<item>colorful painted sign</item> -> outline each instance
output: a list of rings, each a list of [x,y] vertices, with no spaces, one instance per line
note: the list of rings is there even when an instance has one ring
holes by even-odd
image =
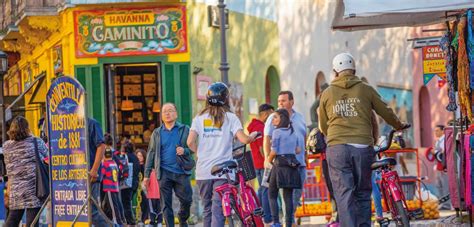
[[[407,90],[403,89],[390,87],[378,86],[377,89],[382,98],[388,105],[397,115],[402,122],[407,122],[413,125],[413,94],[411,90]],[[413,128],[409,128],[404,134],[405,141],[408,147],[412,147],[414,144],[414,132]],[[379,127],[380,135],[388,135],[392,127],[385,122],[382,118],[379,118]]]
[[[85,112],[85,91],[78,81],[71,77],[65,76],[54,80],[47,94],[47,105],[50,157],[51,197],[52,222],[53,226],[70,226],[76,216],[87,199],[88,191],[88,166],[87,143],[87,135],[86,126],[87,120]],[[78,223],[88,223],[87,208],[78,219]]]
[[[445,78],[446,76],[445,60],[444,59],[445,55],[442,50],[439,46],[427,46],[422,48],[423,68],[423,76],[424,84],[426,85],[433,77],[437,75],[442,78]]]
[[[63,62],[62,49],[62,45],[60,44],[55,46],[54,45],[52,52],[53,60],[54,72],[55,76],[62,76],[63,74]]]
[[[76,11],[74,14],[75,38],[76,48],[76,57],[94,57],[117,56],[144,55],[157,55],[187,52],[186,13],[185,5],[178,5],[176,6],[161,6],[142,8],[133,8],[105,10]]]

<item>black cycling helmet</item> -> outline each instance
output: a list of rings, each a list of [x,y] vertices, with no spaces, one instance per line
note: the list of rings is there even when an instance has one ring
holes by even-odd
[[[221,82],[215,82],[208,87],[207,96],[207,100],[210,105],[215,106],[223,106],[227,104],[228,103],[229,93],[228,86]]]

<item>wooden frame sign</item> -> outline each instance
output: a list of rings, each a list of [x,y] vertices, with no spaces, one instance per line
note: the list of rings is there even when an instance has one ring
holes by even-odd
[[[76,47],[75,53],[77,58],[92,57],[128,56],[135,55],[158,55],[178,53],[184,53],[188,51],[187,44],[186,19],[186,12],[185,5],[177,5],[175,6],[161,6],[137,8],[125,8],[109,10],[96,10],[78,11],[74,12],[75,41]]]

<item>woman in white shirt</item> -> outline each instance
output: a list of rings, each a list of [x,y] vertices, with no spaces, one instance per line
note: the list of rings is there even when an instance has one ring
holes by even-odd
[[[228,102],[229,98],[229,92],[227,87],[224,83],[218,82],[209,86],[207,94],[207,101],[206,106],[193,120],[187,142],[190,149],[197,154],[196,173],[196,179],[199,189],[200,195],[204,209],[203,214],[203,226],[223,227],[225,222],[225,217],[223,216],[221,200],[219,195],[215,192],[215,188],[227,182],[224,176],[220,177],[211,175],[211,168],[216,165],[232,159],[232,147],[234,138],[236,138],[242,143],[247,144],[254,141],[257,135],[256,131],[248,136],[244,133],[242,125],[238,117],[230,111]]]

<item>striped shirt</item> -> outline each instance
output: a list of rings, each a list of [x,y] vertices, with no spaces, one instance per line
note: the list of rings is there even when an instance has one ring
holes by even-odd
[[[110,159],[108,160],[104,160],[102,164],[102,170],[101,168],[103,179],[102,178],[103,191],[106,192],[119,192],[119,183],[118,176],[119,170],[117,165],[114,160]]]
[[[14,210],[30,208],[38,208],[42,206],[42,204],[36,196],[36,162],[35,149],[33,139],[36,139],[38,146],[39,156],[44,160],[47,156],[47,148],[44,142],[40,138],[32,137],[28,137],[21,141],[7,140],[3,146],[3,151],[4,157],[10,189],[9,190],[9,206],[10,210]]]

